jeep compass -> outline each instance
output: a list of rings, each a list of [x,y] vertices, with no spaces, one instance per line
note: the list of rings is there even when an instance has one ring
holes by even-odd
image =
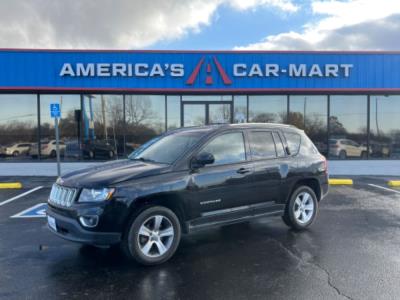
[[[202,229],[245,221],[266,216],[282,216],[284,223],[296,230],[302,230],[310,226],[316,218],[319,202],[328,192],[328,180],[326,159],[322,156],[304,132],[292,126],[276,124],[233,124],[183,128],[167,132],[136,149],[127,159],[104,163],[90,168],[76,171],[60,177],[53,186],[48,201],[48,226],[52,232],[65,239],[85,244],[100,246],[118,245],[129,258],[147,266],[162,263],[172,257],[178,246],[182,235]]]

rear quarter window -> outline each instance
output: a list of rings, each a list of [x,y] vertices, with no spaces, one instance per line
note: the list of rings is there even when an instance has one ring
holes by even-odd
[[[311,140],[305,135],[303,135],[301,140],[300,153],[307,156],[309,155],[318,154],[319,152],[318,150]]]
[[[290,153],[290,155],[297,155],[299,151],[301,141],[301,137],[299,134],[295,133],[284,132],[284,134]]]

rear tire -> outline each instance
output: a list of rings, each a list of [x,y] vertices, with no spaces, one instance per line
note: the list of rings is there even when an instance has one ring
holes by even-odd
[[[284,216],[282,218],[285,224],[290,227],[296,230],[303,230],[307,228],[312,225],[316,218],[318,213],[318,201],[314,191],[310,187],[306,186],[301,186],[297,188],[292,194],[289,201],[286,205]]]
[[[155,265],[163,263],[170,259],[175,252],[179,244],[181,236],[181,226],[178,218],[173,211],[165,207],[159,206],[151,206],[146,208],[137,215],[133,217],[121,243],[121,248],[128,259],[131,259],[143,265]]]
[[[343,160],[347,158],[347,153],[345,152],[347,151],[341,150],[339,154],[339,158]]]

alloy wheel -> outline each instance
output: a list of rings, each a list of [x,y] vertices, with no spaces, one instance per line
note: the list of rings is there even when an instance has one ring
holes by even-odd
[[[159,257],[163,255],[170,249],[174,239],[175,234],[173,226],[171,221],[167,217],[160,215],[154,215],[145,220],[140,227],[137,237],[138,246],[143,255],[147,257],[155,258]]]
[[[294,218],[295,216],[297,222],[301,224],[305,224],[309,222],[312,218],[314,211],[315,207],[313,199],[311,195],[307,192],[302,192],[297,195],[294,205]]]

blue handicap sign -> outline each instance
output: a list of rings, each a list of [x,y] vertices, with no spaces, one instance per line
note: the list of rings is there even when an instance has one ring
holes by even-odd
[[[51,103],[50,106],[50,110],[51,118],[59,118],[61,117],[60,104],[58,103]]]
[[[10,217],[13,218],[35,218],[46,217],[46,215],[47,203],[39,203],[12,216]]]

